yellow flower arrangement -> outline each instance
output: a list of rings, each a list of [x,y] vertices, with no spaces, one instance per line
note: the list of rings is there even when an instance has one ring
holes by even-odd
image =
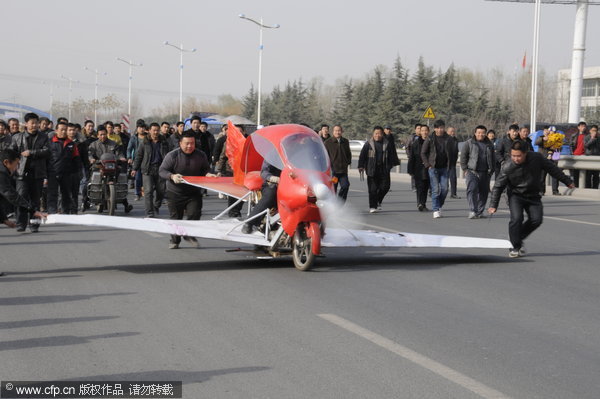
[[[557,132],[552,133],[548,135],[548,140],[544,143],[544,147],[555,151],[560,149],[564,145],[565,135],[561,133]]]

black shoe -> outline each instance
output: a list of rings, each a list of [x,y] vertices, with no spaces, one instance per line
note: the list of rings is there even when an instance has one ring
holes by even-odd
[[[39,227],[30,227],[31,234],[32,233],[38,233],[39,231]]]
[[[554,191],[552,194],[552,195],[557,196],[561,196],[562,194],[558,191]]]
[[[241,218],[241,213],[239,212],[232,212],[228,213],[228,215],[230,218]]]
[[[23,232],[27,229],[24,227],[19,227],[15,229],[17,230],[15,231],[19,232]]]
[[[419,204],[418,206],[418,210],[421,212],[423,212],[425,208],[426,207],[422,204]]]
[[[455,194],[453,194],[452,193],[451,198],[456,199],[461,199],[461,197]]]
[[[249,224],[244,224],[241,230],[243,234],[251,234],[253,231],[253,226]]]
[[[3,276],[4,274],[5,273],[0,271],[0,276]]]
[[[156,207],[155,205],[154,209],[156,214],[158,215],[159,213],[159,207]]]
[[[125,212],[126,214],[130,212],[133,208],[133,206],[128,204],[128,205],[125,206]]]

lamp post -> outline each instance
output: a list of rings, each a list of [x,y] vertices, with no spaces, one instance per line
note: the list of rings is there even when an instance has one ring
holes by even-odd
[[[105,72],[101,72],[97,69],[92,70],[86,66],[84,69],[93,72],[95,75],[95,79],[94,100],[94,125],[97,126],[97,114],[98,94],[98,76],[99,74],[106,75],[108,74]]]
[[[72,86],[73,82],[77,83],[79,82],[69,77],[62,75],[61,74],[61,78],[66,80],[69,82],[68,101],[68,120],[71,121],[72,111],[72,100],[71,102],[72,94]]]
[[[133,67],[140,67],[144,65],[141,63],[138,64],[133,62],[132,60],[128,61],[123,59],[117,56],[116,60],[119,61],[126,63],[129,67],[128,89],[128,117],[130,122],[131,120],[131,103],[132,89]]]
[[[262,70],[262,63],[263,41],[263,29],[276,29],[281,26],[278,24],[270,26],[263,23],[262,16],[259,22],[251,18],[247,17],[243,14],[239,14],[239,18],[247,20],[259,26],[259,55],[258,78],[258,90],[257,113],[257,126],[260,126],[261,118],[261,92]]]
[[[183,44],[181,44],[178,46],[172,44],[165,40],[164,45],[170,46],[180,51],[180,91],[179,106],[180,110],[179,115],[179,120],[183,122],[183,52],[195,52],[196,48],[189,49],[184,49]]]

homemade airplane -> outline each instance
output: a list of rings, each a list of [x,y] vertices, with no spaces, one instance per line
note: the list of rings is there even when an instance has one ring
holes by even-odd
[[[313,265],[316,257],[321,254],[321,247],[435,247],[458,248],[511,248],[507,240],[407,233],[403,232],[389,233],[365,230],[325,227],[329,220],[341,206],[332,188],[333,182],[329,158],[321,138],[312,130],[304,126],[292,124],[278,125],[261,128],[247,138],[229,121],[226,155],[233,170],[233,177],[184,176],[186,183],[237,198],[237,202],[226,209],[212,220],[193,221],[89,215],[49,215],[46,222],[110,227],[222,240],[254,245],[259,258],[291,255],[296,268],[303,271],[309,270]],[[277,209],[269,209],[253,217],[262,219],[261,229],[250,234],[241,233],[242,225],[248,220],[222,219],[229,209],[244,200],[249,203],[248,210],[259,200],[263,182],[259,172],[264,160],[282,171],[277,193]]]

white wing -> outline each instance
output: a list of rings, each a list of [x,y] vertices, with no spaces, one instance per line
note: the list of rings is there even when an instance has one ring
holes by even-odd
[[[387,233],[368,230],[356,230],[332,228],[328,228],[322,242],[322,246],[327,247],[434,247],[457,248],[511,248],[510,242],[506,240],[458,236],[452,236],[421,234],[408,233],[404,232],[392,233]]]
[[[139,218],[97,215],[90,214],[82,215],[69,215],[53,214],[48,216],[46,223],[51,224],[60,224],[83,225],[125,229],[195,237],[231,241],[264,246],[270,244],[260,232],[248,234],[241,233],[241,227],[244,223],[235,219],[221,220],[204,220],[196,221],[147,218]]]
[[[87,214],[88,215],[64,215],[54,214],[48,216],[46,223],[51,224],[60,224],[83,225],[125,229],[195,237],[202,238],[223,240],[263,246],[271,245],[260,232],[245,234],[240,231],[243,223],[235,219],[221,220],[206,220],[196,221],[122,217]],[[322,243],[322,247],[434,247],[457,248],[510,248],[511,244],[507,240],[457,236],[449,236],[407,233],[403,232],[393,233],[387,233],[368,230],[356,230],[332,228],[327,228]]]

